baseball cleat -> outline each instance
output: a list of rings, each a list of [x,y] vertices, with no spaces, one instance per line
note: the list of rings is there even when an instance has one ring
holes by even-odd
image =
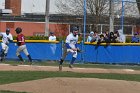
[[[69,68],[73,68],[74,66],[70,64],[69,67]]]
[[[29,65],[32,65],[32,62],[29,62]]]
[[[25,62],[20,62],[21,65],[25,64],[23,63]]]

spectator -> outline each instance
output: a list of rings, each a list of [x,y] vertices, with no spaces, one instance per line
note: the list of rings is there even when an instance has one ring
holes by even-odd
[[[115,30],[114,35],[116,39],[116,42],[119,42],[119,36],[120,38],[119,33],[120,32],[116,31]]]
[[[92,31],[91,31],[87,39],[87,42],[91,42],[91,41],[93,37],[94,32]]]
[[[56,35],[55,37],[54,32],[50,32],[49,41],[56,41]]]
[[[104,43],[106,42],[105,39],[104,35],[102,34],[101,34],[99,39],[98,40],[97,44]]]
[[[93,37],[91,41],[90,42],[90,43],[94,42],[98,42],[99,37],[97,32],[95,31],[93,35]]]
[[[131,40],[131,43],[138,43],[139,42],[139,38],[137,33],[134,33],[134,35]]]
[[[114,32],[110,32],[109,41],[111,43],[116,43],[116,37],[114,36]]]
[[[121,30],[118,30],[118,35],[119,33],[118,37],[117,41],[118,39],[118,42],[123,43],[125,43],[126,39],[125,35],[123,34],[123,30],[119,29]]]
[[[106,43],[109,43],[110,42],[109,37],[110,39],[110,35],[109,31],[106,31],[104,35],[104,39]]]
[[[51,52],[54,56],[56,52],[56,44],[54,43],[50,43],[50,46]],[[56,41],[56,35],[55,37],[54,32],[50,32],[49,41]]]

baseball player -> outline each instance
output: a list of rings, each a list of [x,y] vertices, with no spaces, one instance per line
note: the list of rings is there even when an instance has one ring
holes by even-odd
[[[9,46],[8,46],[10,42],[13,42],[13,37],[11,33],[10,34],[10,29],[8,28],[6,28],[6,32],[2,32],[1,31],[0,36],[2,36],[2,41],[1,45],[2,47],[0,55],[0,60],[3,61],[5,57],[6,57],[8,52]]]
[[[69,67],[72,68],[73,68],[73,64],[75,61],[77,57],[77,50],[79,50],[78,46],[77,48],[78,36],[78,28],[77,27],[73,27],[72,30],[72,32],[66,37],[66,41],[63,51],[63,55],[60,60],[59,63],[59,71],[62,71],[62,65],[65,58],[68,52],[69,54],[69,52],[72,53],[72,57]]]
[[[18,47],[16,51],[16,55],[17,55],[21,62],[22,65],[24,61],[23,60],[22,55],[21,57],[20,52],[22,52],[23,51],[28,58],[31,65],[32,63],[32,59],[29,53],[28,52],[28,51],[25,44],[25,37],[22,33],[22,29],[19,27],[18,26],[15,30],[17,34],[17,43],[16,43]]]

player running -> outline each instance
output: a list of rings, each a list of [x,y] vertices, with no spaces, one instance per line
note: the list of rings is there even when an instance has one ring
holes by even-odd
[[[72,32],[66,37],[66,41],[63,51],[63,55],[60,60],[59,63],[59,71],[62,71],[62,65],[65,58],[68,52],[69,54],[69,52],[72,53],[72,57],[69,67],[72,68],[73,68],[73,64],[75,61],[77,57],[77,51],[80,49],[77,47],[78,37],[78,28],[77,27],[73,27],[72,30]]]
[[[10,29],[8,28],[6,28],[6,32],[2,32],[1,31],[0,36],[2,36],[2,41],[1,45],[2,47],[0,55],[0,61],[3,61],[4,59],[7,55],[9,48],[9,46],[8,46],[10,42],[13,42],[13,37],[11,33],[10,34]]]
[[[32,63],[32,59],[29,53],[28,52],[28,51],[25,44],[25,37],[22,33],[22,29],[19,27],[17,27],[15,31],[16,31],[17,35],[17,44],[16,42],[17,46],[19,46],[16,51],[16,55],[17,55],[21,62],[22,65],[24,61],[23,60],[22,55],[21,57],[20,52],[22,52],[23,51],[28,58],[31,65]]]

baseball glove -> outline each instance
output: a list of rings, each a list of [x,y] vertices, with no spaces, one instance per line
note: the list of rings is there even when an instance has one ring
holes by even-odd
[[[77,51],[77,52],[81,53],[83,51],[78,48]]]

